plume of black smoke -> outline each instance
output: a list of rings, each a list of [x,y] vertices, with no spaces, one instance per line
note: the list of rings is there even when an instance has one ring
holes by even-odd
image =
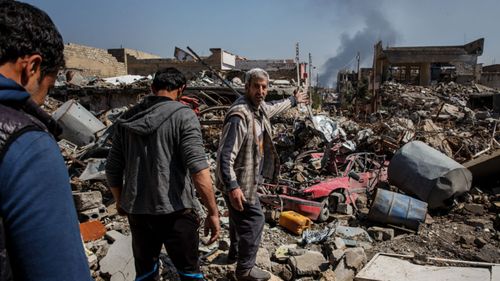
[[[337,72],[351,63],[359,51],[361,55],[362,63],[370,63],[373,59],[373,46],[381,39],[386,45],[388,41],[393,45],[399,36],[388,20],[384,16],[378,7],[372,7],[368,10],[360,10],[365,22],[365,27],[357,32],[352,36],[343,32],[340,39],[341,43],[337,51],[336,56],[330,58],[323,64],[319,78],[320,85],[330,87],[337,81]]]

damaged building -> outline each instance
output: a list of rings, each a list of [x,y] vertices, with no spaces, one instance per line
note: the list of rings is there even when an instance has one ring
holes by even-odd
[[[483,85],[493,88],[500,89],[500,64],[495,64],[487,66],[483,66],[481,76],[480,83]]]
[[[414,47],[388,47],[384,48],[381,41],[375,45],[373,69],[374,69],[374,78],[375,88],[381,83],[385,81],[393,81],[407,84],[427,86],[433,82],[448,82],[453,81],[459,83],[465,83],[473,81],[478,81],[480,76],[480,66],[477,65],[477,59],[483,52],[484,38],[459,46],[436,46]]]

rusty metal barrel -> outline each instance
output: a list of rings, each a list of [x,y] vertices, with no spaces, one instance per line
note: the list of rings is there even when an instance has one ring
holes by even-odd
[[[406,227],[410,229],[417,230],[419,226],[425,219],[427,212],[427,203],[403,194],[393,192],[378,188],[376,194],[369,212],[368,217],[370,220],[382,223],[398,225]]]

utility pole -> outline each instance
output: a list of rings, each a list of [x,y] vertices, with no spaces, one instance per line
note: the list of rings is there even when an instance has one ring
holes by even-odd
[[[296,60],[297,80],[297,84],[300,88],[300,65],[299,58],[300,60],[299,53],[299,44],[297,41],[296,46]]]
[[[308,90],[310,103],[312,104],[313,100],[312,99],[312,64],[312,57],[311,53],[308,54],[309,60],[309,67],[308,80],[307,78],[308,84]]]
[[[313,69],[312,61],[312,57],[310,52],[309,54],[309,71],[308,76],[309,86],[312,87],[312,67]]]
[[[361,78],[360,71],[360,53],[358,50],[356,58],[357,60],[357,76],[358,82],[359,82]]]

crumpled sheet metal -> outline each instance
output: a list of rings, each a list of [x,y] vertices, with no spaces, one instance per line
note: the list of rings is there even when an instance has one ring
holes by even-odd
[[[397,152],[392,159],[388,168],[388,176],[390,182],[405,192],[414,195],[421,200],[427,202],[430,209],[446,206],[446,200],[454,197],[470,190],[472,182],[472,175],[470,171],[462,165],[435,149],[420,141],[414,141],[406,144]]]
[[[107,159],[97,158],[92,158],[87,160],[87,165],[85,169],[80,176],[79,179],[84,181],[89,180],[106,180],[105,168],[106,160]]]
[[[338,223],[333,223],[320,230],[317,230],[313,231],[309,229],[306,229],[302,234],[302,243],[305,244],[313,243],[317,243],[325,241],[332,235],[336,232],[337,226]]]
[[[314,123],[316,128],[324,135],[325,139],[329,142],[333,139],[340,135],[341,136],[345,139],[346,135],[344,131],[336,122],[329,118],[330,117],[320,115],[312,116],[313,120],[312,119],[313,123]]]

